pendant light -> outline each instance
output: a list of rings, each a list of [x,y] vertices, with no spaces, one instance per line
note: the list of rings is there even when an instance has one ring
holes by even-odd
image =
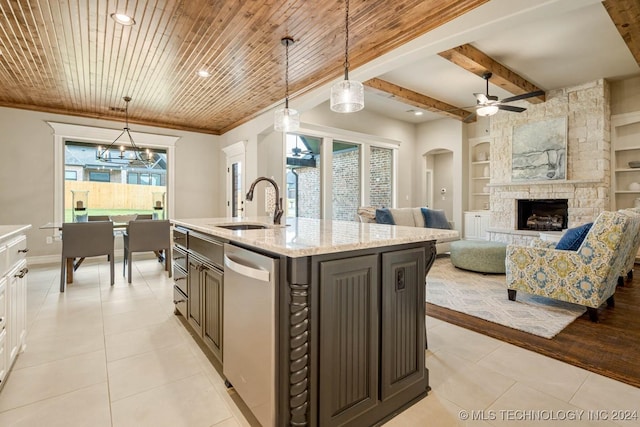
[[[334,84],[331,89],[330,106],[331,110],[335,112],[344,113],[356,112],[364,108],[364,88],[361,82],[350,80],[348,76],[349,66],[348,54],[349,38],[349,0],[345,0],[346,9],[345,20],[345,60],[344,64],[345,72],[345,77],[343,81]]]
[[[281,43],[285,46],[286,57],[285,66],[285,107],[275,111],[274,124],[274,130],[282,132],[292,132],[299,129],[300,121],[299,114],[297,110],[289,108],[289,93],[288,88],[289,80],[288,76],[289,66],[289,46],[293,44],[294,42],[293,38],[287,36],[281,39]]]

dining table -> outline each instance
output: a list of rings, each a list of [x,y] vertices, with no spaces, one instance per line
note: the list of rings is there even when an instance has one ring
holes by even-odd
[[[129,221],[137,219],[137,215],[114,215],[109,217],[113,224],[114,233],[114,237],[123,235],[126,231]],[[73,283],[73,277],[74,271],[78,269],[84,260],[84,256],[79,258],[67,258],[66,261],[67,264],[66,269],[66,283],[68,284]],[[56,222],[49,222],[39,227],[39,229],[50,229],[62,231],[62,223]],[[154,250],[154,252],[160,262],[164,261],[164,257],[169,255]]]

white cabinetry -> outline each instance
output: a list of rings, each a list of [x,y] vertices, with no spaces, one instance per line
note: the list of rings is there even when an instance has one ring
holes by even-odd
[[[624,114],[611,116],[612,162],[612,210],[634,207],[636,198],[640,204],[640,167],[630,167],[629,162],[638,162],[637,165],[640,166],[640,112],[635,112]]]
[[[8,374],[15,361],[17,356],[23,349],[26,343],[26,305],[27,287],[26,236],[22,233],[31,226],[0,226],[0,390],[4,384]]]
[[[464,212],[464,238],[470,240],[487,239],[487,228],[489,227],[490,211],[472,211]]]

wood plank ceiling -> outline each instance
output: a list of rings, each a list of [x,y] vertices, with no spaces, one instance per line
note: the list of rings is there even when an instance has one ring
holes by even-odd
[[[249,1],[227,0],[0,0],[0,105],[4,106],[122,121],[123,95],[132,97],[129,110],[131,122],[221,135],[284,100],[284,50],[279,40],[287,34],[297,41],[290,49],[290,91],[292,98],[341,76],[344,62],[344,0],[255,0]],[[349,60],[353,69],[487,2],[482,0],[351,0]],[[135,18],[136,26],[120,26],[109,17],[112,12],[127,13]],[[195,73],[203,68],[211,73],[210,78],[201,78]]]

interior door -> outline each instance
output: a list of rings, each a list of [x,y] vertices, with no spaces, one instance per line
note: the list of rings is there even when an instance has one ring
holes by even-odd
[[[242,217],[244,213],[244,195],[245,191],[244,182],[244,153],[227,156],[227,207],[226,212],[227,216],[236,217]]]

